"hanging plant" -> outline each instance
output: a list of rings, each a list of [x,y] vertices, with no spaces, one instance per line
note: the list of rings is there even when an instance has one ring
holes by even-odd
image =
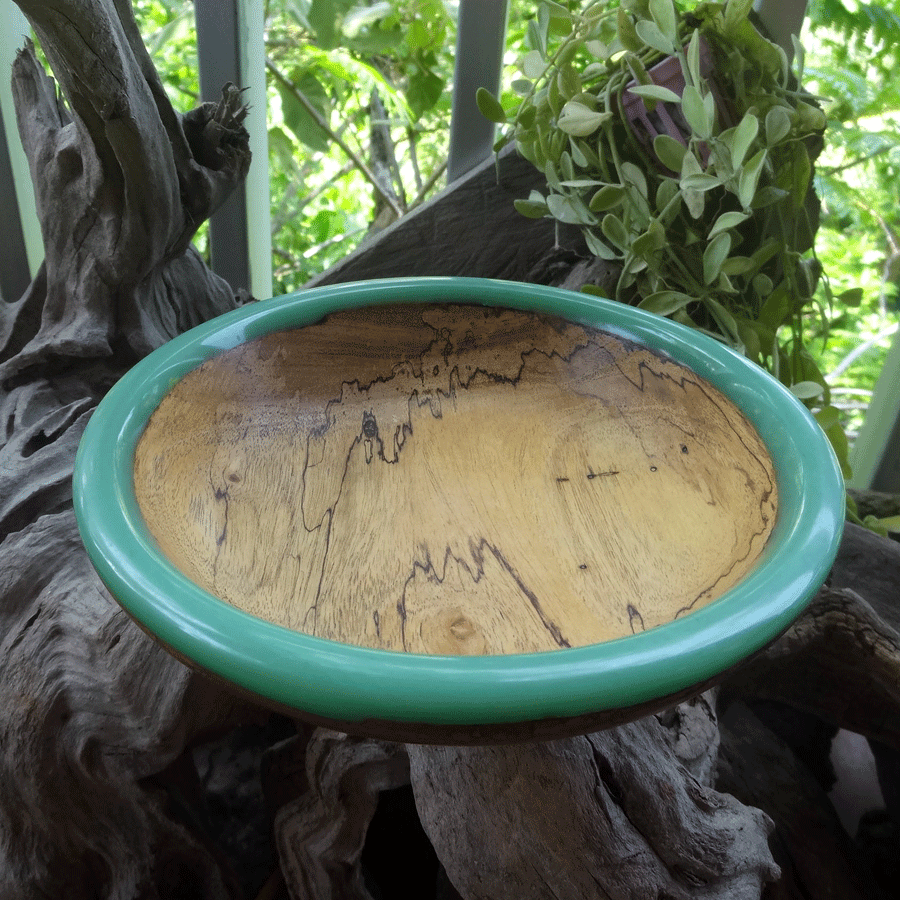
[[[531,48],[520,61],[523,77],[512,85],[521,99],[510,111],[483,89],[477,96],[483,115],[507,126],[496,147],[515,141],[519,152],[545,174],[547,189],[515,202],[522,215],[579,225],[589,252],[608,262],[614,277],[603,293],[713,335],[768,369],[810,407],[831,439],[847,475],[847,443],[824,378],[804,342],[812,321],[827,332],[827,312],[815,296],[823,272],[813,250],[819,204],[813,189],[813,163],[821,148],[826,117],[801,85],[803,49],[795,42],[793,72],[783,49],[766,39],[749,20],[752,0],[701,3],[684,12],[668,0],[626,0],[616,9],[605,0],[586,3],[580,12],[543,0],[528,30]]]

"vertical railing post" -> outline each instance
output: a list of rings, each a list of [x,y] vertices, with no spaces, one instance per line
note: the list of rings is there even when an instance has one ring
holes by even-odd
[[[19,138],[11,89],[10,68],[17,53],[30,33],[29,23],[12,0],[0,0],[0,298],[10,302],[18,300],[27,287],[43,259],[44,251],[28,162]]]
[[[225,83],[230,82],[247,89],[247,100],[251,108],[245,124],[250,134],[250,146],[253,157],[250,173],[242,191],[236,191],[210,219],[210,260],[212,269],[228,281],[234,289],[244,288],[262,299],[271,295],[271,241],[269,219],[269,195],[264,54],[264,25],[262,0],[195,0],[195,10],[201,92],[203,100],[216,101]]]
[[[482,116],[476,105],[475,95],[479,87],[484,87],[493,93],[498,92],[503,59],[507,21],[507,0],[459,0],[458,27],[450,141],[448,160],[448,180],[452,182],[488,157],[492,151],[494,140],[494,125]]]
[[[792,35],[799,36],[806,13],[807,0],[755,0],[754,8],[765,28],[770,39],[782,47],[790,60],[793,55],[793,48]]]

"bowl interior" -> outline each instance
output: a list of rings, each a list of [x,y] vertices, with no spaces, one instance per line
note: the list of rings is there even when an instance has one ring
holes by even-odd
[[[737,585],[758,561],[776,521],[777,487],[771,456],[751,423],[723,393],[671,358],[607,332],[536,312],[458,304],[387,304],[335,312],[313,325],[273,332],[224,351],[186,375],[164,396],[137,445],[133,483],[143,518],[164,555],[197,585],[242,610],[295,631],[353,645],[405,652],[454,655],[528,653],[600,643],[664,624],[694,611]]]

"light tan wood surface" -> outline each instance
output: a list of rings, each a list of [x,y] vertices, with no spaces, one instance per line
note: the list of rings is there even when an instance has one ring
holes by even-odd
[[[182,379],[162,400],[137,446],[134,487],[149,529],[172,562],[204,589],[253,614],[301,632],[358,645],[429,654],[497,654],[548,650],[605,641],[670,621],[711,601],[741,580],[761,554],[775,521],[777,494],[772,463],[760,438],[735,406],[705,381],[674,361],[610,334],[537,314],[472,306],[412,306],[400,304],[336,313],[314,326],[268,335],[215,357]]]

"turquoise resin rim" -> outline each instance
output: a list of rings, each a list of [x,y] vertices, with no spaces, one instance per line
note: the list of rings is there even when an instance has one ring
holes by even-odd
[[[715,677],[769,643],[791,624],[825,579],[836,554],[844,523],[844,482],[829,443],[809,412],[781,385],[753,363],[705,335],[634,308],[574,292],[518,283],[466,278],[412,278],[353,283],[313,289],[240,308],[197,327],[156,350],[127,373],[108,393],[88,423],[76,459],[74,481],[75,510],[84,545],[102,580],[127,612],[166,646],[201,667],[275,703],[328,719],[359,723],[369,719],[440,725],[487,725],[572,717],[650,702]],[[699,611],[648,631],[600,644],[533,654],[472,657],[440,657],[364,648],[301,634],[241,612],[195,585],[161,555],[143,521],[133,489],[132,465],[136,444],[157,404],[180,378],[217,353],[270,332],[312,324],[333,310],[387,303],[477,303],[557,315],[574,322],[608,330],[672,356],[725,393],[755,425],[773,457],[780,494],[778,521],[759,565],[738,586]]]

